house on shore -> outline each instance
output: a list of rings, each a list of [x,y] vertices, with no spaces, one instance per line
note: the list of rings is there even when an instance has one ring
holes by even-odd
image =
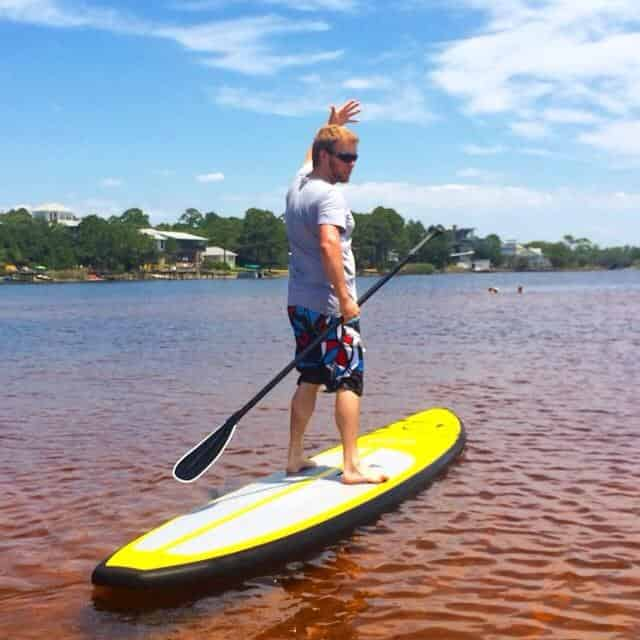
[[[31,214],[34,219],[44,221],[50,224],[58,224],[73,228],[78,226],[81,221],[67,208],[60,204],[54,203],[45,203],[38,206],[31,211]]]
[[[202,255],[202,261],[207,261],[225,263],[231,268],[235,268],[236,264],[237,253],[217,246],[207,246]]]
[[[205,261],[225,263],[231,268],[235,268],[236,264],[237,253],[217,246],[207,246],[208,238],[184,232],[159,230],[152,228],[144,228],[139,231],[154,240],[158,251],[162,254],[170,254],[171,258],[178,262],[199,266]]]
[[[201,257],[206,248],[208,240],[207,238],[184,232],[158,230],[151,228],[142,228],[139,232],[153,239],[159,252],[164,253],[170,252],[172,258],[178,262],[199,265],[201,261]]]
[[[471,266],[471,269],[473,272],[480,273],[490,272],[492,269],[492,267],[490,259],[474,259]]]
[[[474,228],[459,228],[454,225],[452,228],[452,250],[450,257],[456,259],[455,268],[476,272],[489,272],[492,268],[490,259],[475,258],[474,240],[475,242]]]
[[[549,269],[552,266],[550,260],[543,254],[542,249],[534,247],[527,247],[519,243],[515,240],[508,240],[502,244],[501,253],[507,263],[513,268],[517,268],[522,267],[526,269],[537,270]]]

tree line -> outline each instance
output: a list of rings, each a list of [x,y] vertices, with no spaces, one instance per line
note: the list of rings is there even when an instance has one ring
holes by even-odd
[[[119,215],[106,218],[95,215],[85,216],[76,228],[34,219],[26,209],[11,210],[0,215],[0,265],[7,263],[30,266],[41,265],[58,270],[82,266],[99,271],[122,272],[139,270],[144,264],[157,262],[159,254],[154,241],[138,231],[151,226],[148,215],[138,208],[131,208]],[[182,231],[205,237],[209,243],[237,253],[238,265],[255,264],[265,267],[287,267],[288,249],[284,219],[270,211],[256,208],[247,209],[243,218],[222,216],[212,211],[205,213],[189,207],[174,224],[164,223],[156,226],[157,230]],[[368,213],[354,213],[356,225],[353,237],[353,250],[360,269],[386,269],[390,263],[406,254],[427,232],[421,221],[406,220],[392,208],[377,207]],[[624,267],[640,263],[640,248],[630,246],[602,248],[586,239],[567,235],[558,243],[535,241],[524,246],[539,247],[555,268]],[[461,247],[454,231],[450,231],[425,245],[416,257],[416,261],[430,264],[436,269],[443,269],[454,260],[450,254]],[[485,237],[471,236],[464,241],[464,249],[474,249],[474,259],[489,259],[495,267],[523,268],[518,264],[504,264],[499,235],[491,234]],[[174,243],[168,242],[166,250],[169,255],[175,248]]]

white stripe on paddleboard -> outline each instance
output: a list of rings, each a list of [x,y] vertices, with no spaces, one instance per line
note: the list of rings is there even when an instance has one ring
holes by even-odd
[[[233,545],[240,545],[251,540],[267,536],[329,511],[375,489],[376,485],[367,484],[347,485],[341,483],[337,474],[330,477],[321,478],[308,483],[298,491],[293,491],[241,514],[201,534],[166,550],[173,555],[188,556],[202,554]],[[392,478],[409,468],[414,462],[414,457],[406,453],[385,449],[381,449],[366,457],[367,466],[377,466]]]
[[[146,552],[156,551],[222,519],[248,508],[255,503],[270,499],[281,491],[290,489],[293,485],[312,482],[314,475],[323,472],[318,470],[310,470],[306,473],[292,476],[286,475],[283,471],[275,473],[259,481],[216,499],[203,508],[175,519],[144,536],[135,545],[135,550]],[[342,454],[339,452],[315,456],[314,459],[320,467],[334,468],[342,461]],[[334,474],[339,474],[339,469],[335,468]]]

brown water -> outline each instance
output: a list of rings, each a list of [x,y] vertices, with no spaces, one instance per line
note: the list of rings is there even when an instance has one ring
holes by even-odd
[[[287,404],[295,382],[292,374],[242,421],[229,448],[211,472],[193,486],[178,485],[169,474],[176,458],[243,404],[290,359],[291,341],[283,309],[286,281],[139,283],[0,287],[0,487],[3,497],[0,525],[0,638],[140,639],[414,639],[479,640],[533,638],[608,640],[640,638],[640,421],[639,416],[640,273],[549,274],[396,278],[363,308],[367,366],[363,430],[369,430],[431,405],[451,406],[465,421],[469,444],[460,459],[426,491],[321,552],[268,575],[213,592],[148,602],[106,598],[89,584],[92,568],[119,546],[165,520],[203,504],[212,491],[232,489],[283,466],[287,437]],[[329,397],[323,399],[309,436],[309,449],[317,451],[336,442]],[[498,296],[486,293],[489,285],[501,287]],[[374,281],[362,280],[362,291]]]

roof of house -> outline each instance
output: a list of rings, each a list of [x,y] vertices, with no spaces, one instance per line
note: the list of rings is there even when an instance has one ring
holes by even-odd
[[[237,256],[238,254],[232,251],[216,246],[208,246],[205,251],[203,255],[218,255]]]
[[[207,238],[183,232],[169,231],[159,230],[151,228],[144,229],[140,229],[140,232],[153,238],[159,240],[163,240],[168,239],[200,241],[207,242]]]

